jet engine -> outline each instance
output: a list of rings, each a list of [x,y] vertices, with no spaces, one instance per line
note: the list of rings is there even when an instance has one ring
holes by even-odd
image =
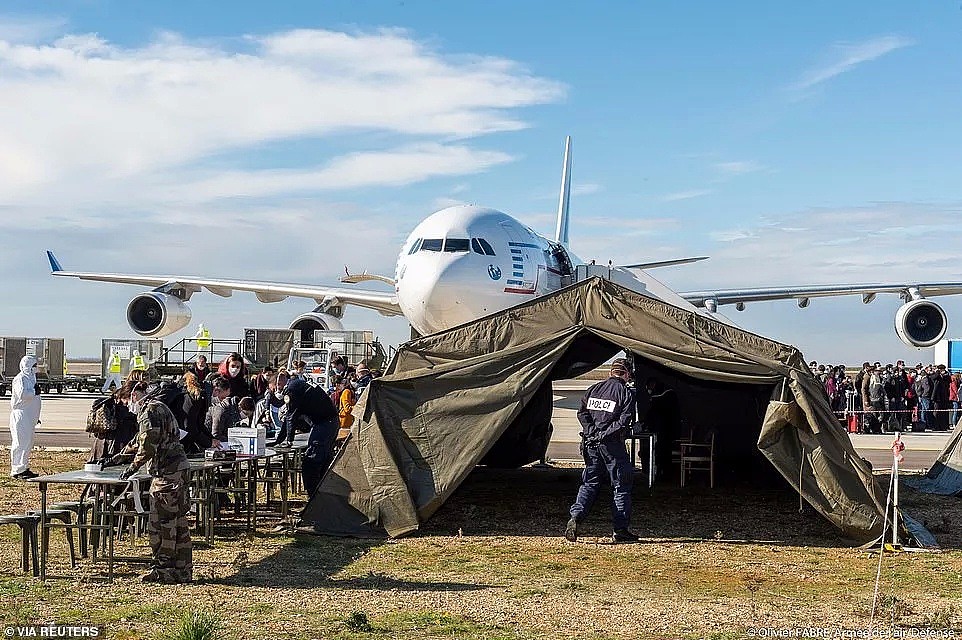
[[[932,346],[942,339],[946,332],[947,326],[947,317],[943,309],[938,305],[926,299],[915,299],[906,303],[899,308],[895,316],[895,329],[898,336],[905,344],[915,347],[928,347]]]
[[[340,319],[330,314],[316,311],[312,311],[301,315],[295,318],[290,325],[289,329],[299,331],[300,335],[298,337],[302,346],[308,346],[313,345],[315,330],[331,330],[340,331],[344,329],[343,325]]]
[[[136,297],[127,305],[127,320],[130,327],[141,336],[156,338],[167,336],[183,328],[190,322],[191,312],[188,306],[179,297],[154,291],[141,294]]]

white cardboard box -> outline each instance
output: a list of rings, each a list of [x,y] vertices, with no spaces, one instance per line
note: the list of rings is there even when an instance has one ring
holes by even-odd
[[[241,445],[241,449],[239,453],[247,455],[264,455],[266,451],[266,428],[262,427],[254,428],[247,428],[235,427],[228,429],[228,445],[236,441]]]

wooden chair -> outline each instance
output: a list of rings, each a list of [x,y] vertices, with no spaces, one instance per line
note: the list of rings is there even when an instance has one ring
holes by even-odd
[[[709,475],[709,484],[712,489],[714,485],[714,455],[715,433],[711,432],[708,442],[681,441],[679,444],[680,448],[680,486],[684,488],[687,474],[693,471],[707,471]]]

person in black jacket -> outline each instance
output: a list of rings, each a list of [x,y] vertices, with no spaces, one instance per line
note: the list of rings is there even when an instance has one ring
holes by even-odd
[[[931,377],[934,373],[933,368],[930,364],[924,371],[919,364],[914,382],[914,387],[918,400],[918,409],[919,420],[922,430],[933,426],[930,410],[932,406],[932,384]]]
[[[625,438],[635,415],[635,399],[633,391],[626,386],[630,376],[625,360],[617,359],[611,365],[608,379],[589,388],[584,397],[577,415],[582,425],[582,451],[585,467],[576,500],[570,509],[570,517],[565,530],[566,540],[576,541],[580,522],[586,517],[597,497],[602,482],[606,479],[610,482],[613,492],[613,538],[615,542],[634,542],[639,538],[629,530],[631,507],[631,490],[634,473],[625,444]]]
[[[302,476],[305,490],[309,497],[313,495],[333,459],[334,447],[339,427],[338,413],[326,392],[300,379],[292,379],[286,386],[284,400],[287,408],[285,420],[288,432],[292,434],[298,422],[310,428],[310,434],[302,465]]]
[[[183,381],[184,394],[182,407],[185,414],[183,427],[187,434],[181,441],[187,455],[197,454],[212,446],[215,440],[212,433],[207,430],[205,423],[210,400],[208,394],[193,372],[189,371],[184,374]]]
[[[931,426],[934,430],[945,431],[949,430],[949,423],[951,404],[949,400],[949,391],[950,377],[945,365],[939,364],[936,369],[930,376],[932,391],[932,412],[930,412]]]

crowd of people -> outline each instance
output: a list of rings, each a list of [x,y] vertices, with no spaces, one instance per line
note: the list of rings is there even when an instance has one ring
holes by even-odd
[[[342,358],[333,358],[329,372],[330,388],[324,390],[308,382],[303,361],[295,363],[292,371],[268,368],[252,376],[241,354],[233,353],[213,369],[201,354],[176,382],[146,382],[144,371],[133,370],[121,387],[104,399],[96,401],[88,417],[87,431],[96,437],[89,459],[105,465],[127,464],[119,477],[130,478],[146,467],[151,477],[148,531],[153,558],[152,568],[143,578],[146,582],[181,583],[192,581],[192,551],[187,519],[189,505],[187,456],[226,445],[231,427],[264,427],[273,437],[272,447],[292,447],[296,432],[309,433],[301,464],[304,489],[312,496],[333,459],[338,432],[354,423],[351,409],[373,377],[364,362],[351,369]]]
[[[844,365],[826,365],[812,361],[809,366],[812,373],[822,384],[833,410],[840,416],[853,415],[859,416],[859,426],[862,431],[870,433],[911,429],[915,431],[933,430],[944,431],[954,426],[962,415],[959,393],[962,377],[959,373],[949,373],[945,365],[924,365],[920,363],[913,367],[906,367],[904,361],[900,360],[893,365],[866,361],[854,375],[849,374]]]
[[[235,427],[265,427],[272,447],[291,447],[296,433],[309,433],[322,416],[300,409],[297,401],[305,397],[305,385],[309,387],[303,361],[294,362],[291,370],[268,367],[255,374],[251,374],[242,356],[233,352],[215,367],[211,366],[204,355],[198,355],[177,382],[151,383],[151,395],[171,409],[182,433],[181,443],[187,455],[198,454],[210,448],[222,448],[228,440],[228,429]],[[91,460],[107,459],[119,452],[136,434],[136,421],[128,406],[131,388],[145,376],[135,370],[123,384],[105,399],[95,402],[88,421],[88,431],[98,437],[91,453]],[[373,377],[365,362],[350,368],[342,357],[334,357],[331,363],[328,388],[310,393],[315,402],[318,393],[327,398],[335,413],[334,430],[349,428],[353,423],[352,408]]]

